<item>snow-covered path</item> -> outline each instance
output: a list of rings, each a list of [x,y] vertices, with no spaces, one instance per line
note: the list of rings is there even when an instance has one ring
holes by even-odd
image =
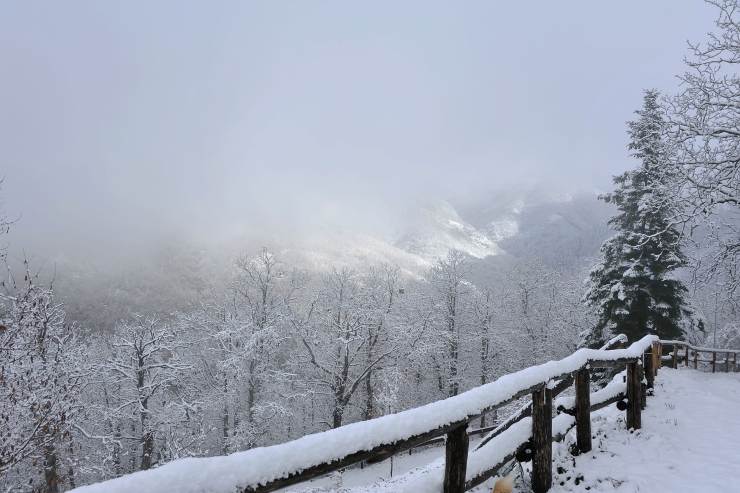
[[[593,452],[576,457],[570,455],[569,446],[574,440],[574,429],[563,443],[554,444],[554,486],[551,492],[613,493],[740,493],[740,374],[706,373],[688,369],[675,370],[662,368],[656,381],[655,395],[648,398],[647,406],[642,415],[643,428],[635,433],[626,430],[623,413],[612,406],[592,414]],[[418,491],[419,480],[436,468],[440,468],[443,449],[437,447],[410,457],[401,455],[395,467],[401,474],[388,481],[389,465],[387,461],[363,470],[353,470],[284,490],[311,493],[334,491],[357,493],[382,493]],[[492,480],[473,492],[490,492]],[[532,491],[518,480],[516,492]],[[437,460],[436,465],[422,465]]]
[[[623,414],[612,406],[592,416],[592,423],[594,452],[574,458],[567,452],[567,444],[555,445],[556,468],[560,465],[562,473],[555,473],[553,493],[572,492],[621,492],[740,493],[740,380],[740,373],[731,374],[719,373],[713,374],[684,369],[675,370],[662,368],[656,381],[655,396],[649,397],[642,418],[642,429],[634,433],[625,430]]]

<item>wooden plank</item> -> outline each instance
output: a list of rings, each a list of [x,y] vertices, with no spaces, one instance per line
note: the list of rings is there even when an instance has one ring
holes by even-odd
[[[582,453],[592,450],[591,435],[590,406],[590,374],[589,369],[585,368],[576,372],[575,377],[575,403],[576,433],[577,435],[576,440],[578,449]]]
[[[466,417],[458,422],[445,425],[433,430],[415,435],[391,444],[381,444],[372,449],[354,452],[330,462],[316,465],[291,473],[258,486],[252,486],[238,490],[244,493],[266,493],[312,479],[363,461],[383,459],[429,442],[445,435],[452,429],[467,423],[485,414],[519,399],[540,389],[544,383],[538,383],[528,388],[521,390],[507,399],[499,401],[483,409],[477,414]],[[594,360],[589,362],[592,366],[606,368],[623,366],[629,357],[617,360]],[[572,376],[569,371],[551,378],[557,382],[556,387],[558,391],[570,385]],[[553,393],[549,391],[551,401]]]
[[[270,492],[324,475],[362,461],[375,457],[379,454],[390,456],[414,447],[435,437],[446,434],[451,430],[467,424],[467,420],[449,424],[431,431],[414,436],[394,444],[384,444],[367,451],[362,451],[354,453],[332,462],[319,464],[274,480],[257,487],[249,487],[238,490],[244,493],[265,493]]]
[[[506,456],[497,463],[493,465],[488,469],[479,474],[466,483],[465,489],[469,490],[481,484],[490,478],[498,474],[499,470],[517,457],[518,452],[529,446],[529,437],[527,440],[517,445],[516,449],[507,454]]]
[[[627,364],[627,394],[628,404],[626,412],[627,414],[627,429],[637,429],[641,428],[641,405],[640,374],[639,363],[636,362]]]
[[[525,417],[531,416],[531,404],[528,403],[520,408],[499,425],[476,446],[474,450],[478,450],[491,440],[505,431],[514,424]],[[571,373],[556,383],[552,390],[552,397],[556,396],[573,384],[574,378]]]
[[[552,394],[550,389],[544,388],[532,393],[532,435],[533,457],[531,485],[534,493],[546,493],[552,485]]]
[[[466,483],[466,491],[481,484],[491,477],[496,476],[505,465],[515,458],[518,452],[525,447],[529,445],[530,435],[525,441],[516,445],[516,449],[505,456],[502,460],[483,471]],[[619,394],[603,401],[592,404],[590,408],[591,413],[604,408],[626,398],[625,394]],[[553,441],[561,441],[565,435],[553,435]],[[526,407],[531,410],[531,406]]]
[[[466,472],[469,446],[469,442],[466,424],[458,427],[450,431],[447,435],[445,459],[445,469],[443,485],[443,493],[464,493],[465,489]]]
[[[683,345],[694,351],[711,353],[711,352],[720,350],[735,354],[739,354],[740,350],[725,349],[717,348],[712,348],[698,347],[691,345],[684,341],[660,340],[661,344],[678,344]]]
[[[475,450],[478,450],[491,440],[505,431],[511,426],[525,417],[531,416],[531,405],[527,404],[516,411],[497,427],[476,446]],[[623,358],[618,360],[602,361],[596,360],[590,361],[586,364],[594,368],[601,368],[605,367],[614,368],[623,368],[630,359]],[[552,397],[556,396],[573,384],[574,378],[571,373],[557,382],[552,390]],[[614,343],[605,345],[600,349],[605,350],[611,350],[617,348],[621,348],[623,345],[621,341],[617,341]]]
[[[620,359],[606,360],[597,360],[599,359],[592,360],[588,360],[587,365],[593,369],[598,368],[620,368],[624,367],[627,363],[634,360],[634,358],[618,358]]]
[[[504,432],[517,422],[526,417],[531,416],[531,410],[532,412],[531,404],[527,404],[519,409],[509,417],[487,436],[476,446],[475,450],[480,448],[497,436]]]

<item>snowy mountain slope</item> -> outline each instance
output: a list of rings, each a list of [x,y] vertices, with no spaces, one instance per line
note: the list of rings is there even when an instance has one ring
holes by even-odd
[[[299,265],[311,270],[324,271],[334,268],[363,268],[368,266],[386,263],[398,266],[402,273],[412,277],[417,277],[431,266],[430,261],[418,255],[406,251],[381,238],[365,234],[346,231],[326,231],[319,234],[304,238],[298,243],[278,250],[281,256],[288,264]]]
[[[396,242],[396,246],[429,261],[444,257],[450,249],[456,249],[462,251],[475,258],[483,258],[500,254],[502,250],[491,237],[476,228],[462,218],[451,204],[445,201],[440,201],[420,209],[414,222],[400,239]]]
[[[495,193],[457,205],[441,200],[426,204],[410,212],[395,241],[390,238],[358,231],[321,228],[288,243],[273,241],[274,249],[287,262],[317,271],[343,267],[360,268],[373,264],[386,263],[398,265],[402,272],[413,277],[423,276],[424,272],[439,259],[445,257],[451,249],[457,249],[482,262],[507,254],[521,258],[534,258],[554,266],[573,265],[597,253],[599,246],[608,233],[606,223],[610,210],[592,194],[574,195],[508,191]]]

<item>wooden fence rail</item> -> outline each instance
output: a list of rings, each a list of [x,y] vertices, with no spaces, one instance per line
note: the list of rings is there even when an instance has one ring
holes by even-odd
[[[577,426],[582,451],[590,450],[590,412],[623,399],[625,395],[632,396],[631,402],[636,402],[636,406],[629,406],[628,422],[639,428],[640,389],[642,354],[658,341],[654,336],[647,336],[626,349],[611,349],[624,339],[618,338],[605,350],[582,350],[571,356],[595,354],[593,358],[585,357],[579,365],[565,365],[562,372],[549,372],[535,384],[519,388],[506,398],[494,400],[478,412],[468,415],[464,419],[390,443],[385,443],[369,450],[358,451],[333,461],[310,466],[263,483],[242,488],[242,493],[266,493],[317,477],[362,461],[376,461],[418,446],[428,445],[444,438],[446,444],[443,493],[461,493],[483,482],[494,475],[526,445],[532,450],[533,472],[532,482],[535,493],[548,491],[552,483],[551,458],[551,445],[553,438],[561,438],[564,433],[553,437],[552,399],[576,382],[576,400],[569,408],[561,407],[560,411],[575,417],[567,428]],[[504,460],[472,475],[468,474],[467,467],[469,445],[468,424],[482,415],[516,401],[530,395],[533,403],[515,413],[515,419],[506,421],[494,430],[476,447],[476,452],[509,429],[512,425],[530,416],[532,434],[505,455]],[[627,389],[599,399],[590,399],[590,369],[608,368],[617,371],[629,367],[627,383],[621,384]],[[570,362],[567,358],[558,362],[549,362],[557,369],[557,363]],[[447,400],[463,397],[463,394]],[[546,364],[530,369],[538,369]]]
[[[713,373],[717,371],[718,367],[722,366],[725,372],[738,372],[738,354],[740,354],[740,350],[722,349],[699,347],[694,346],[684,341],[668,340],[661,340],[661,361],[665,360],[670,361],[672,367],[677,368],[680,360],[684,362],[685,366],[689,366],[692,361],[694,369],[698,369],[700,363],[708,363]],[[662,353],[662,346],[670,346],[672,349],[666,358]],[[711,358],[700,358],[699,355],[703,353],[711,354]],[[723,355],[723,359],[717,359],[718,355]]]
[[[699,353],[711,353],[713,370],[722,365],[728,372],[731,360],[733,370],[737,371],[737,351],[695,347],[683,341],[661,341],[651,334],[623,349],[614,349],[625,337],[616,338],[600,350],[582,349],[559,361],[552,361],[503,376],[495,381],[450,398],[409,410],[303,437],[287,443],[255,449],[225,457],[196,459],[207,465],[210,475],[221,471],[232,479],[237,491],[244,493],[266,493],[302,482],[366,461],[378,461],[417,447],[445,441],[445,465],[442,471],[431,471],[429,478],[438,472],[444,493],[462,493],[497,475],[514,460],[532,461],[532,488],[535,493],[544,493],[550,489],[552,482],[552,442],[562,440],[571,428],[576,427],[576,448],[581,453],[591,451],[591,413],[613,403],[626,413],[627,427],[636,429],[642,427],[641,412],[645,406],[647,391],[652,386],[665,359],[676,369],[682,358],[687,367],[692,359],[696,368]],[[161,467],[122,479],[130,492],[151,481],[163,485],[175,470],[180,480],[199,477],[199,471],[174,461]],[[526,397],[531,401],[494,428],[468,431],[469,424],[484,415]],[[592,376],[597,373],[612,378],[606,386],[592,392]],[[469,448],[469,435],[487,433],[474,449]],[[573,386],[573,396],[558,396]],[[663,346],[673,347],[664,359]],[[101,482],[99,492],[106,491]]]

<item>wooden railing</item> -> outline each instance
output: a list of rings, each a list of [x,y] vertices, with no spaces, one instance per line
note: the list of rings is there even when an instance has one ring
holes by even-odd
[[[641,411],[663,361],[663,346],[673,347],[667,358],[675,369],[682,357],[688,366],[693,351],[695,367],[698,353],[713,353],[713,368],[722,363],[729,372],[729,354],[733,355],[733,370],[737,370],[737,351],[699,348],[682,341],[661,341],[655,336],[646,336],[623,350],[614,348],[627,338],[621,336],[599,350],[582,349],[563,359],[524,369],[453,397],[409,410],[303,437],[287,443],[241,452],[230,456],[174,461],[161,467],[121,479],[126,481],[124,491],[152,490],[148,484],[167,484],[167,479],[176,476],[186,485],[189,477],[203,479],[198,470],[208,470],[211,475],[229,476],[236,491],[247,493],[267,493],[366,461],[378,461],[412,448],[445,441],[445,461],[443,470],[433,470],[424,477],[433,481],[419,487],[418,491],[442,490],[446,493],[462,493],[497,475],[514,460],[532,461],[531,485],[535,493],[547,492],[552,485],[552,442],[560,440],[575,426],[577,450],[582,453],[592,450],[590,413],[614,403],[625,412],[627,428],[641,428]],[[493,429],[471,450],[469,446],[468,424],[485,414],[517,401],[527,396],[531,400]],[[605,376],[612,378],[604,387],[591,392],[592,376],[598,369],[608,369]],[[115,479],[89,491],[102,492],[119,480]],[[573,396],[557,396],[572,386]],[[719,353],[726,353],[724,360],[716,360]]]
[[[647,336],[626,349],[610,349],[623,340],[616,337],[609,349],[599,350],[580,350],[564,360],[548,363],[516,372],[513,377],[534,370],[545,370],[535,382],[517,387],[504,398],[493,396],[475,412],[466,414],[459,419],[389,443],[383,443],[368,450],[360,450],[321,464],[311,465],[258,485],[250,485],[240,490],[245,493],[265,493],[308,480],[362,461],[377,461],[416,447],[433,443],[445,437],[445,464],[442,485],[444,493],[459,493],[472,488],[495,476],[500,469],[518,455],[531,456],[533,463],[532,487],[535,492],[546,492],[552,484],[552,440],[561,439],[575,424],[577,428],[578,446],[583,453],[591,449],[590,412],[627,398],[627,423],[630,428],[640,428],[640,412],[644,391],[641,387],[643,354],[659,341],[653,336]],[[477,468],[467,470],[473,457],[469,457],[468,424],[483,415],[528,395],[533,400],[488,434],[470,454],[475,456]],[[616,380],[600,391],[590,394],[591,371],[600,368],[619,370],[626,368],[626,381]],[[553,398],[575,384],[575,399],[556,402],[560,414],[553,419]],[[496,439],[516,430],[506,441],[510,450],[502,451]],[[501,457],[486,465],[484,459],[494,448]],[[439,402],[464,401],[468,392]],[[384,419],[378,418],[364,423],[370,426]],[[479,388],[492,387],[505,378]]]
[[[684,341],[662,340],[660,346],[670,346],[672,349],[667,356],[670,363],[673,368],[677,368],[680,360],[687,366],[693,364],[693,369],[699,369],[699,363],[706,363],[713,373],[721,366],[724,372],[738,372],[738,356],[740,350],[722,349],[698,347],[692,345]],[[702,358],[699,354],[707,354],[711,354],[711,358]],[[718,355],[724,355],[724,359],[718,359]],[[666,358],[661,357],[661,362]]]

